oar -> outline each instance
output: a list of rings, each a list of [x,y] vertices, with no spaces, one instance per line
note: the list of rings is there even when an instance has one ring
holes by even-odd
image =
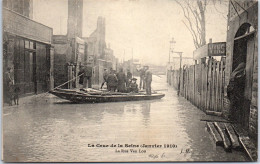
[[[54,90],[61,87],[62,86],[70,82],[83,75],[85,73],[83,73],[74,78],[58,86],[53,89]]]

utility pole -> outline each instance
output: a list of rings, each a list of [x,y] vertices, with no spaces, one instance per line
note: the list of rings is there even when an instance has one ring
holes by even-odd
[[[168,61],[170,65],[170,56],[173,51],[174,47],[174,45],[176,42],[172,36],[172,40],[170,42],[169,54],[169,58]]]
[[[61,24],[61,20],[62,22],[61,17],[60,15],[60,35],[62,35],[62,31],[61,28],[62,30]]]
[[[134,78],[134,70],[133,57],[133,47],[132,50],[132,72]]]
[[[169,67],[170,65],[170,54],[173,53],[177,53],[179,55],[180,61],[179,76],[178,88],[178,92],[177,93],[179,97],[180,89],[180,83],[181,77],[180,79],[181,75],[182,61],[182,54],[183,52],[172,51],[174,50],[174,44],[177,42],[173,40],[175,39],[173,37],[172,40],[170,41],[170,45],[169,60]]]
[[[125,49],[124,49],[123,62],[125,62]]]

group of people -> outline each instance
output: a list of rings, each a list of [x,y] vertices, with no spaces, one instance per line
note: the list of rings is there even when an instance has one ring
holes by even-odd
[[[103,77],[104,81],[101,86],[101,90],[106,82],[108,91],[111,91],[116,92],[114,91],[123,92],[131,92],[138,93],[139,91],[138,87],[137,80],[136,78],[133,78],[133,76],[129,69],[128,69],[126,75],[124,72],[122,67],[121,69],[120,67],[119,72],[117,72],[111,68],[109,72],[107,69],[104,69]],[[151,90],[152,74],[150,71],[148,66],[145,66],[143,70],[144,70],[144,74],[140,80],[141,81],[146,81],[142,83],[145,83],[146,93],[149,95],[151,95]]]

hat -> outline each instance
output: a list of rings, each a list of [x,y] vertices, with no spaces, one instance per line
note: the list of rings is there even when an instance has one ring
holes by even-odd
[[[136,81],[137,79],[136,78],[132,78],[132,80]]]

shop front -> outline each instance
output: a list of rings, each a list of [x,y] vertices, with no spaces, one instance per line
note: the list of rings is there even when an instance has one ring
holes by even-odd
[[[46,26],[36,22],[28,18],[14,12],[10,10],[4,8],[3,11],[3,70],[3,76],[9,67],[13,69],[13,78],[15,83],[20,89],[20,95],[36,94],[45,92],[52,88],[53,84],[52,70],[53,56],[53,49],[51,46],[52,28]]]

